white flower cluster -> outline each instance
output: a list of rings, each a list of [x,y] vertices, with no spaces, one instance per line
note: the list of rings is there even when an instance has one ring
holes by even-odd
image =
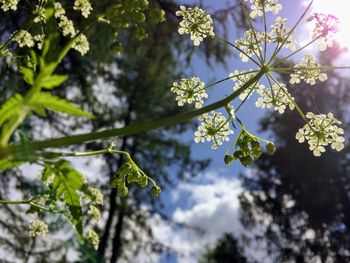
[[[275,24],[271,26],[271,31],[269,34],[268,40],[278,45],[279,44],[283,45],[283,47],[288,48],[293,51],[296,49],[296,42],[293,38],[291,33],[290,35],[290,29],[286,27],[287,19],[284,19],[280,17],[277,17]]]
[[[305,55],[302,59],[302,61],[294,66],[295,70],[295,72],[291,74],[290,84],[299,84],[301,80],[303,80],[307,83],[311,85],[315,85],[317,80],[322,81],[322,82],[327,80],[327,74],[321,72],[320,68],[321,66],[316,60],[314,56],[310,55]]]
[[[98,247],[100,240],[98,235],[94,230],[90,229],[89,229],[87,233],[87,239],[96,250],[98,249]]]
[[[46,16],[45,9],[40,5],[36,5],[35,10],[34,9],[33,13],[35,16],[33,22],[36,23],[46,23]]]
[[[99,189],[91,187],[89,187],[88,190],[90,194],[89,198],[93,204],[98,205],[103,205],[103,195]]]
[[[64,8],[62,7],[61,3],[57,2],[55,2],[54,5],[54,14],[55,18],[59,18],[65,15],[65,13],[66,13]]]
[[[4,12],[6,12],[10,10],[16,11],[17,9],[17,7],[19,0],[0,0],[1,8]]]
[[[29,234],[31,237],[42,236],[46,235],[47,234],[49,230],[48,229],[48,225],[42,221],[40,220],[36,220],[29,223]]]
[[[73,9],[76,10],[81,11],[83,17],[87,18],[90,14],[93,9],[89,0],[75,0]]]
[[[224,141],[229,141],[229,135],[233,134],[233,132],[230,128],[229,122],[227,121],[226,117],[221,114],[223,113],[212,111],[214,112],[204,114],[197,119],[201,122],[195,134],[195,139],[194,139],[196,143],[208,141],[213,141],[212,149],[217,149],[220,144],[221,146]]]
[[[25,30],[21,30],[19,31],[14,33],[13,41],[19,42],[18,43],[19,47],[33,47],[35,43],[34,42],[33,36],[27,31]]]
[[[33,38],[37,44],[38,49],[41,50],[43,46],[44,42],[45,36],[44,34],[37,34],[39,35],[35,35]]]
[[[248,73],[245,71],[244,70],[242,71],[235,70],[234,72],[229,75],[234,82],[234,90],[238,90],[251,79],[253,78],[255,74],[254,72],[250,73]],[[242,101],[247,99],[252,95],[254,91],[260,88],[264,89],[264,86],[259,84],[254,84],[256,85],[252,85],[239,94],[239,99],[242,100]]]
[[[89,43],[87,37],[83,34],[81,33],[76,39],[71,47],[81,53],[82,56],[86,54],[89,50],[90,48]]]
[[[66,11],[59,2],[54,2],[54,14],[55,18],[59,21],[58,25],[62,32],[63,36],[67,36],[72,38],[79,34],[71,47],[79,52],[80,52],[82,56],[88,52],[90,48],[89,42],[86,36],[75,29],[73,21],[66,16]],[[87,0],[75,0],[73,9],[81,11],[83,16],[86,18],[88,17],[92,9],[90,2]]]
[[[341,151],[344,147],[344,142],[345,140],[343,136],[344,132],[343,129],[338,127],[341,123],[340,121],[335,118],[332,113],[316,115],[310,112],[305,115],[309,121],[307,124],[296,133],[296,139],[302,144],[305,140],[308,141],[310,151],[313,151],[314,156],[321,156],[321,153],[325,152],[325,146],[331,144],[331,148],[337,151]]]
[[[89,215],[97,221],[99,221],[101,217],[100,210],[96,207],[94,205],[90,205],[88,210],[87,213]]]
[[[250,2],[251,4],[251,9],[250,16],[253,20],[254,18],[263,16],[264,12],[271,12],[276,15],[277,14],[281,11],[282,7],[282,6],[279,2],[279,0],[243,0],[246,2]]]
[[[213,23],[212,19],[209,14],[208,14],[201,9],[197,7],[193,8],[187,8],[184,6],[180,6],[180,10],[176,12],[177,17],[182,15],[183,19],[180,23],[178,30],[179,34],[190,34],[191,39],[195,46],[199,46],[203,39],[209,36],[214,36]]]
[[[281,83],[277,84],[275,84],[270,87],[270,89],[259,88],[257,91],[260,96],[255,103],[257,107],[264,108],[269,108],[273,107],[275,111],[277,111],[281,114],[283,114],[288,106],[290,110],[294,110],[294,105],[291,99],[293,99],[289,93],[285,85]]]
[[[59,21],[58,25],[62,31],[63,36],[67,36],[74,37],[76,34],[76,32],[73,21],[69,19],[69,18],[64,15],[61,15],[59,18],[60,21]]]
[[[334,35],[339,29],[339,19],[331,15],[319,14],[320,13],[315,13],[307,19],[309,20],[307,21],[316,21],[315,27],[314,28],[311,33],[312,35],[312,39],[317,39],[319,46],[320,51],[325,51],[328,47],[332,47],[333,45],[334,39]]]
[[[190,104],[194,102],[196,108],[201,108],[204,102],[203,98],[204,99],[208,98],[208,95],[205,89],[205,83],[201,81],[198,77],[193,77],[190,79],[182,79],[179,83],[174,81],[171,91],[177,95],[176,97],[176,101],[178,101],[178,106],[182,106],[186,103]]]
[[[258,55],[261,51],[262,50],[261,46],[264,42],[264,34],[262,34],[258,32],[256,32],[251,29],[250,28],[247,32],[246,30],[244,37],[236,40],[235,44],[239,49],[243,51],[244,52],[240,52],[239,56],[243,62],[248,62],[250,57],[254,55]]]

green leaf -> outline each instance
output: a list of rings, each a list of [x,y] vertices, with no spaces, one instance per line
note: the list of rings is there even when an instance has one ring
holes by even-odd
[[[82,223],[83,221],[83,217],[80,199],[78,192],[84,185],[84,180],[83,176],[70,165],[68,161],[61,160],[56,164],[54,168],[55,172],[55,178],[52,185],[52,189],[55,191],[57,199],[62,198],[68,207],[71,214],[68,218],[71,223],[75,228],[79,235],[82,236],[83,232],[83,227]],[[48,175],[49,175],[50,171],[47,171]]]
[[[20,71],[23,75],[23,77],[25,81],[26,82],[30,85],[33,85],[34,83],[34,73],[32,69],[25,67],[20,67]]]
[[[68,76],[66,75],[50,75],[43,77],[40,82],[41,86],[44,88],[51,89],[55,87],[60,86],[63,82],[67,80]]]
[[[32,106],[37,107],[41,106],[49,110],[65,113],[74,116],[80,116],[88,118],[94,118],[94,116],[93,115],[89,113],[84,111],[73,104],[64,99],[59,98],[47,92],[42,92],[36,96],[31,103]]]
[[[47,181],[50,176],[54,174],[54,170],[50,164],[45,164],[45,167],[42,173],[42,181],[45,182]]]
[[[15,95],[4,102],[0,110],[0,126],[5,122],[18,113],[18,111],[23,102],[23,98],[20,94],[16,93]]]
[[[84,185],[84,179],[82,175],[77,171],[66,161],[60,161],[55,170],[56,170],[55,174],[56,174],[53,184],[53,189],[55,189],[57,198],[62,197],[67,205],[74,206],[80,206],[80,197],[77,191]]]
[[[79,234],[81,238],[83,235],[83,223],[82,225],[83,219],[83,215],[81,206],[69,206],[69,210],[71,214],[72,217],[70,218],[69,219],[70,222]]]
[[[18,161],[4,160],[0,160],[0,171],[2,171],[10,169],[21,165],[23,163]]]

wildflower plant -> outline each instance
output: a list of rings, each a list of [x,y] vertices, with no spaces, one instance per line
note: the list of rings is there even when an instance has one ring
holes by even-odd
[[[216,35],[212,18],[207,12],[198,7],[182,7],[175,13],[180,19],[178,31],[179,35],[189,35],[194,46],[198,46],[209,37],[235,49],[242,62],[249,63],[249,70],[235,70],[222,79],[207,85],[197,77],[183,78],[173,84],[169,91],[179,106],[189,104],[196,109],[150,122],[131,124],[125,127],[37,141],[31,141],[24,135],[18,132],[18,128],[32,113],[44,118],[47,111],[54,111],[74,116],[93,119],[94,115],[55,95],[51,91],[64,83],[69,76],[57,74],[56,70],[70,51],[77,52],[86,56],[90,51],[89,29],[102,23],[114,31],[116,37],[118,31],[127,27],[135,27],[135,38],[140,39],[147,37],[147,27],[142,24],[149,17],[156,23],[164,21],[164,10],[151,8],[147,0],[131,0],[127,4],[113,3],[104,11],[96,10],[89,0],[64,1],[44,0],[30,6],[30,1],[0,0],[0,12],[15,12],[28,9],[33,23],[21,26],[0,44],[0,56],[6,57],[8,62],[14,64],[22,75],[28,91],[24,94],[15,93],[0,106],[0,170],[6,170],[28,162],[38,164],[43,167],[40,178],[44,190],[25,200],[0,200],[0,204],[22,204],[28,206],[28,213],[36,215],[38,219],[29,224],[29,236],[43,236],[49,231],[49,226],[40,219],[46,213],[64,216],[74,228],[80,238],[89,241],[92,247],[98,248],[99,238],[91,223],[85,231],[84,218],[91,218],[95,224],[101,217],[99,210],[103,203],[103,196],[99,189],[92,187],[87,180],[66,158],[92,156],[103,154],[119,155],[125,161],[117,170],[110,186],[115,187],[122,198],[126,197],[132,184],[147,189],[153,196],[160,196],[161,190],[157,183],[138,166],[127,152],[118,150],[113,143],[107,149],[85,152],[49,151],[48,148],[58,148],[116,136],[131,135],[190,120],[197,117],[200,123],[194,134],[195,143],[211,142],[213,150],[228,144],[224,162],[230,165],[235,159],[247,166],[260,156],[264,150],[271,155],[277,150],[274,144],[249,132],[239,117],[240,110],[254,92],[258,96],[255,105],[260,108],[271,108],[281,114],[288,110],[296,110],[306,124],[296,132],[296,139],[301,143],[307,142],[313,154],[318,157],[329,147],[340,152],[344,147],[344,132],[339,121],[330,113],[304,113],[292,96],[294,85],[303,81],[310,85],[328,80],[326,71],[340,68],[319,65],[314,56],[307,54],[294,67],[280,68],[282,62],[303,51],[310,45],[316,43],[322,52],[332,46],[338,23],[337,18],[331,15],[319,14],[308,14],[312,1],[292,28],[287,28],[287,19],[278,16],[283,5],[277,0],[241,0],[242,9],[249,23],[249,28],[242,37],[232,43]],[[209,89],[231,79],[232,93],[211,104],[206,104]],[[315,23],[309,43],[299,47],[293,36],[301,22]],[[290,75],[290,83],[282,83],[277,76],[282,72]],[[113,45],[108,48],[121,50],[121,44],[115,36]],[[268,26],[266,15],[275,16],[275,22]],[[264,20],[260,31],[254,26],[257,19]],[[232,108],[232,101],[240,99],[238,107]],[[20,135],[20,140],[13,139],[15,133]],[[240,127],[240,131],[234,132],[235,127]]]
[[[313,14],[307,18],[307,14],[312,2],[308,6],[305,11],[292,28],[286,27],[287,19],[277,16],[282,7],[278,0],[245,0],[240,2],[249,23],[249,29],[245,32],[243,37],[232,43],[215,35],[211,30],[203,30],[194,26],[190,31],[191,36],[196,35],[196,30],[207,37],[211,37],[227,44],[237,51],[242,62],[250,62],[255,64],[258,69],[248,71],[242,70],[235,70],[229,77],[207,86],[203,89],[211,88],[217,84],[232,78],[234,82],[234,92],[218,105],[225,109],[229,117],[228,121],[220,112],[215,112],[212,118],[207,112],[198,118],[200,122],[198,129],[195,133],[195,143],[201,143],[208,141],[213,141],[212,148],[216,149],[225,142],[229,141],[233,132],[230,126],[230,120],[238,122],[242,130],[238,137],[228,149],[228,153],[225,157],[225,163],[230,163],[236,159],[246,166],[261,155],[261,142],[267,143],[267,152],[273,152],[273,143],[253,135],[245,129],[243,123],[237,116],[239,110],[247,99],[249,99],[255,91],[258,95],[255,105],[260,108],[272,108],[282,115],[287,110],[296,110],[305,121],[305,126],[299,130],[296,136],[300,143],[308,141],[311,150],[315,156],[319,156],[326,150],[325,146],[330,145],[333,150],[340,151],[344,146],[343,130],[339,127],[341,123],[332,116],[331,112],[327,115],[323,114],[316,115],[311,113],[305,115],[289,91],[293,89],[292,84],[298,84],[302,81],[310,85],[315,85],[318,81],[323,82],[327,80],[326,70],[338,69],[334,67],[324,67],[319,64],[314,56],[307,53],[298,64],[291,68],[282,68],[278,67],[283,61],[302,51],[314,42],[318,42],[320,51],[324,51],[333,44],[333,35],[337,32],[338,19],[331,15]],[[298,26],[306,18],[307,22],[317,22],[311,34],[313,38],[305,45],[298,47],[293,35]],[[191,20],[191,24],[195,25],[201,22],[200,18],[192,14],[192,10],[181,7],[180,13],[184,18],[179,27],[180,34],[184,33],[183,24]],[[234,111],[235,119],[231,118],[233,112],[229,110],[229,105],[237,96],[242,101],[238,108]],[[290,83],[283,83],[278,80],[279,73],[290,73]],[[254,26],[255,19],[262,17],[264,23],[262,32],[258,31]],[[275,23],[268,26],[266,16],[269,11],[276,15]],[[205,17],[205,11],[195,9]],[[288,49],[291,54],[282,56]],[[249,2],[249,11],[244,3]],[[235,150],[229,155],[232,145]],[[267,85],[260,84],[264,79]],[[212,109],[213,107],[208,106],[203,108]],[[220,120],[223,125],[219,125]]]

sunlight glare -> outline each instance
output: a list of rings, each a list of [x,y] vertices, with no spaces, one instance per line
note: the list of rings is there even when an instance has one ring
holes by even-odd
[[[343,47],[350,49],[350,11],[349,13],[350,7],[350,0],[314,0],[312,8],[312,12],[315,12],[333,15],[339,19],[339,32],[335,34],[335,40]]]

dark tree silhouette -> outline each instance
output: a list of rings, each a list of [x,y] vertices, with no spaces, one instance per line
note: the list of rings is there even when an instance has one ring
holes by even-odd
[[[299,128],[303,126],[303,122],[296,112],[288,112],[281,116],[275,113],[268,114],[261,122],[261,131],[270,132],[277,145],[277,153],[273,156],[264,156],[255,163],[256,172],[252,176],[242,175],[245,191],[240,198],[243,210],[242,221],[247,227],[257,226],[263,231],[260,237],[269,244],[269,252],[276,258],[276,262],[315,262],[319,259],[323,262],[350,262],[350,198],[349,147],[338,153],[329,149],[320,157],[314,157],[308,148],[307,143],[299,144],[295,138],[295,134]],[[332,111],[336,117],[343,121],[343,126],[347,140],[350,125],[349,118],[350,87],[348,79],[342,78],[334,73],[328,73],[329,80],[325,83],[312,87],[301,85],[290,88],[291,93],[304,111],[327,113]],[[325,64],[335,58],[341,53],[339,47],[337,46],[321,55],[321,63]],[[288,83],[288,76],[284,75],[282,79]]]

